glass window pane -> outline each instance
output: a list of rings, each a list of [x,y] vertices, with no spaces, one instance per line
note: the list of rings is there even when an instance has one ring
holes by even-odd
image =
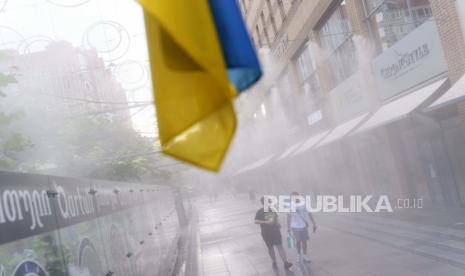
[[[297,65],[297,69],[299,73],[300,80],[303,81],[306,79],[314,72],[316,65],[312,55],[310,44],[307,42],[304,47],[304,48],[298,57],[296,61]]]
[[[366,4],[366,6],[368,13],[375,9],[377,7],[384,1],[386,0],[364,0]]]
[[[319,36],[322,48],[328,53],[328,57],[325,62],[329,67],[330,73],[328,74],[332,79],[330,82],[331,86],[334,87],[351,75],[358,69],[358,60],[356,57],[356,49],[352,40],[352,33],[348,18],[347,7],[344,0],[339,6],[337,6],[324,23],[319,31]]]
[[[351,29],[349,24],[347,10],[344,2],[337,7],[322,26],[319,32],[320,39],[322,47],[326,49],[330,52],[334,51],[337,48],[351,35]]]
[[[386,49],[390,47],[399,40],[401,39],[431,17],[432,12],[429,0],[421,0],[417,1],[405,0],[391,0],[384,3],[370,18],[370,23],[374,32],[374,39],[378,44],[379,49]]]

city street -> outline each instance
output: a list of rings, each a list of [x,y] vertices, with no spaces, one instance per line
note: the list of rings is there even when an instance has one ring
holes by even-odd
[[[309,276],[465,276],[465,0],[229,0],[212,1],[178,0],[163,1],[127,0],[0,0],[0,276]],[[264,212],[259,199],[264,194],[264,203],[276,204],[278,214]],[[299,255],[296,247],[304,247],[308,238],[308,257]],[[276,261],[270,246],[279,244],[281,237],[287,258],[280,247],[275,249]],[[285,207],[296,207],[290,215]]]
[[[359,215],[355,218],[350,215],[329,215],[315,214],[319,230],[311,236],[309,248],[311,263],[303,265],[296,262],[297,256],[295,250],[287,250],[290,261],[294,263],[291,271],[285,272],[281,262],[277,262],[280,270],[274,271],[264,243],[260,235],[260,228],[252,222],[259,204],[252,203],[245,198],[235,199],[225,196],[212,203],[205,199],[198,200],[196,205],[199,213],[200,261],[200,269],[204,276],[241,275],[388,275],[465,275],[465,232],[461,230],[454,230],[437,226],[415,226],[411,223],[385,218]],[[283,237],[285,246],[285,215],[280,215]]]

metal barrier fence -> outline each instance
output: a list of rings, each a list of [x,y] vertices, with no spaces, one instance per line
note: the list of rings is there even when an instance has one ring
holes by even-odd
[[[78,275],[82,276],[119,275],[123,276],[138,275],[171,275],[176,259],[180,231],[172,189],[166,186],[147,185],[60,177],[0,172],[0,276],[46,276]]]

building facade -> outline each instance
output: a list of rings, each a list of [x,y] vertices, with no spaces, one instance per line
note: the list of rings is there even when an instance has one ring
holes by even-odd
[[[266,166],[273,171],[277,169],[290,170],[295,187],[323,193],[364,193],[387,194],[398,197],[421,197],[432,206],[465,207],[465,104],[460,92],[451,100],[443,101],[458,90],[465,70],[465,5],[462,1],[440,0],[242,0],[239,3],[253,41],[260,53],[267,52],[265,68],[272,67],[263,85],[268,92],[263,103],[267,108],[278,93],[288,123],[299,131],[286,140],[280,152]],[[278,176],[275,181],[288,181]]]
[[[4,50],[5,57],[0,63],[0,69],[4,72],[9,72],[14,75],[17,80],[16,90],[27,96],[26,99],[33,99],[39,102],[47,108],[47,106],[64,116],[76,117],[97,114],[107,114],[121,118],[127,117],[130,115],[125,91],[118,82],[111,70],[111,66],[106,65],[95,49],[88,50],[75,47],[64,41],[51,43],[45,48],[38,51],[30,51],[26,50],[21,53],[15,50]]]

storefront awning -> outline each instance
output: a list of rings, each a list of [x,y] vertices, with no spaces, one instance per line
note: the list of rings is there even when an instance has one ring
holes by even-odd
[[[274,156],[275,155],[270,155],[268,156],[250,164],[247,166],[239,170],[236,174],[236,175],[239,174],[255,169],[260,167],[264,165],[270,161]]]
[[[328,130],[313,136],[306,140],[293,154],[294,155],[296,155],[304,152],[308,150],[314,146],[330,133],[330,131]]]
[[[337,141],[337,140],[342,138],[348,134],[356,128],[368,115],[368,113],[366,113],[346,122],[334,128],[329,135],[328,135],[316,146],[319,147]]]
[[[301,141],[291,146],[280,155],[276,160],[277,161],[278,161],[285,158],[294,152],[297,148],[303,144],[303,142]]]
[[[447,79],[443,79],[400,98],[385,104],[378,109],[371,117],[356,130],[352,133],[355,134],[380,126],[394,121],[406,116],[415,109],[419,106],[433,94]]]
[[[459,80],[443,95],[428,107],[428,109],[437,108],[443,106],[443,105],[453,103],[459,100],[461,100],[465,99],[465,76],[464,76]]]

